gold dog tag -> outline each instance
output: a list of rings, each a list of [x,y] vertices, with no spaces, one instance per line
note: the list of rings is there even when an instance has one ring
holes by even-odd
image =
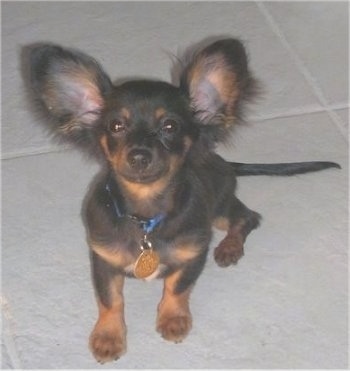
[[[153,251],[151,243],[148,240],[144,239],[141,242],[141,249],[142,251],[135,264],[134,269],[134,274],[136,278],[146,278],[156,271],[159,265],[160,260],[158,254],[154,251]]]

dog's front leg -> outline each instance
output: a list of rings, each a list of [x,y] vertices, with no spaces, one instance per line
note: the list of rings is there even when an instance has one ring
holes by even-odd
[[[94,252],[92,252],[92,274],[95,286],[97,300],[99,312],[99,317],[91,334],[89,344],[92,352],[97,361],[101,363],[116,360],[126,352],[126,329],[124,317],[124,305],[123,292],[124,276],[115,268],[106,262]]]
[[[181,342],[187,335],[191,329],[192,325],[192,318],[189,307],[189,297],[193,285],[191,285],[179,293],[177,289],[179,283],[183,276],[184,272],[179,270],[164,279],[164,283],[163,296],[158,306],[157,329],[164,339],[175,342]]]

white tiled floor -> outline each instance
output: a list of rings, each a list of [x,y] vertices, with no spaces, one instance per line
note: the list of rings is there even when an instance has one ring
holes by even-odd
[[[2,368],[327,368],[348,368],[348,133],[348,4],[332,2],[156,2],[152,3],[44,2],[2,2],[2,321]],[[219,34],[238,36],[246,42],[253,71],[265,85],[265,97],[252,107],[249,125],[237,129],[231,146],[218,150],[226,158],[244,162],[302,161],[315,159],[338,161],[343,169],[287,178],[256,177],[239,179],[239,196],[247,205],[263,214],[263,224],[247,239],[245,256],[235,268],[221,269],[215,265],[211,254],[192,295],[193,329],[187,340],[177,345],[164,342],[154,330],[156,308],[162,289],[160,280],[147,283],[129,279],[125,290],[128,331],[128,353],[116,363],[99,366],[87,350],[87,339],[96,317],[96,306],[90,279],[88,255],[80,213],[81,202],[88,184],[97,170],[97,165],[86,161],[74,150],[59,151],[36,122],[26,101],[19,72],[19,54],[21,45],[44,40],[80,48],[99,59],[112,77],[145,76],[170,80],[170,55],[208,36]],[[221,234],[215,233],[213,247]]]

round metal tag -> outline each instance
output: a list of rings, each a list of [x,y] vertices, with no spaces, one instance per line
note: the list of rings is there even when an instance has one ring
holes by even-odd
[[[151,249],[144,249],[138,258],[135,264],[134,269],[134,273],[135,277],[140,278],[146,278],[156,271],[157,267],[158,269],[160,259],[157,253]]]

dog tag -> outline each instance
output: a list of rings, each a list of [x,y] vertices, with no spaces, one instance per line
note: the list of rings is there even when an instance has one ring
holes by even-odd
[[[141,247],[140,245],[142,251],[135,264],[134,269],[134,273],[135,277],[140,278],[146,278],[156,271],[159,265],[160,260],[158,255],[152,248],[151,242],[144,238],[141,242]]]

